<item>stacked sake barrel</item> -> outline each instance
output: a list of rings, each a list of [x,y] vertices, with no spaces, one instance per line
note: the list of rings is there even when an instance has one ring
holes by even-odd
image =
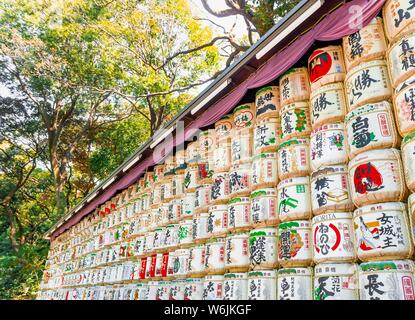
[[[394,43],[396,37],[390,28],[394,24],[391,12],[395,12],[397,18],[399,6],[409,6],[408,1],[388,1],[384,10],[385,28],[389,41],[389,51],[381,17],[376,18],[367,26],[358,32],[343,39],[347,69],[347,75],[345,81],[349,111],[345,120],[348,157],[350,161],[348,167],[349,182],[352,201],[357,208],[353,215],[353,222],[356,254],[361,263],[358,269],[359,279],[360,299],[414,299],[413,272],[413,263],[410,259],[413,254],[413,242],[411,238],[406,203],[408,192],[405,183],[404,171],[399,148],[401,141],[398,132],[402,133],[397,105],[392,106],[393,96],[393,88],[398,89],[404,80],[399,74],[402,66],[393,63],[401,59],[394,50],[398,45]],[[397,281],[388,281],[391,277]]]

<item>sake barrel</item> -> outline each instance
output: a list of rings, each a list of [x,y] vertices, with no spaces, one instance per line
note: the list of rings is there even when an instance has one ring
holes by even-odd
[[[410,228],[413,242],[415,243],[415,194],[411,194],[408,199],[408,210],[410,222]]]
[[[398,36],[404,33],[415,30],[415,7],[411,0],[388,0],[383,8],[383,17],[385,17],[385,22],[384,20],[386,34],[388,38],[391,42],[395,40]]]
[[[248,273],[248,300],[276,300],[276,286],[277,270],[259,270],[257,271],[252,271]]]
[[[232,160],[231,147],[231,140],[229,139],[224,140],[226,141],[222,141],[217,144],[215,149],[214,150],[213,159],[214,167],[214,171],[217,172],[226,172],[230,170]],[[237,141],[236,144],[239,145],[239,141]]]
[[[233,112],[233,118],[234,126],[236,130],[240,130],[246,128],[252,127],[254,126],[256,110],[255,105],[254,103],[246,103],[235,108]]]
[[[184,184],[185,175],[183,174],[178,174],[176,171],[176,174],[172,176],[172,196],[177,199],[178,198],[182,197],[185,193]]]
[[[268,153],[262,153],[257,155],[253,157],[252,164],[252,191],[260,188],[276,187],[278,182],[277,157],[277,152],[270,152]]]
[[[314,273],[314,287],[313,291],[314,295],[314,300],[359,300],[358,273],[356,264],[350,263],[343,263],[331,264],[319,264],[315,266]]]
[[[279,184],[277,190],[278,219],[283,222],[295,220],[310,219],[312,215],[310,192],[310,180],[308,176],[306,177],[299,177],[282,180]]]
[[[181,218],[184,219],[192,219],[195,212],[196,193],[195,192],[187,193],[182,197],[182,202],[183,204]]]
[[[146,279],[150,279],[155,277],[156,261],[157,255],[155,254],[152,255],[147,257],[146,275],[145,276]]]
[[[247,273],[228,273],[224,275],[223,296],[223,300],[247,300],[248,290],[248,282]]]
[[[156,183],[150,193],[150,198],[151,206],[149,206],[153,209],[157,208],[161,203],[161,192],[162,186],[160,183]]]
[[[275,228],[258,228],[250,231],[249,238],[249,249],[250,267],[252,270],[271,269],[276,268],[278,264],[277,257],[277,236]]]
[[[186,167],[186,151],[183,146],[179,147],[176,147],[175,162],[174,170],[175,174],[183,174]]]
[[[218,143],[224,140],[226,140],[230,139],[232,129],[234,126],[233,119],[233,115],[224,115],[219,121],[218,120],[215,124],[215,132],[216,140]]]
[[[405,82],[404,82],[395,90],[395,94],[393,98],[394,112],[397,125],[398,131],[402,137],[412,133],[415,129],[415,77],[412,77]]]
[[[393,43],[390,46],[387,54],[389,71],[393,87],[395,88],[399,86],[399,84],[407,80],[415,74],[415,53],[413,49],[415,45],[415,36],[413,32],[410,32],[404,35],[403,35]]]
[[[169,300],[169,295],[171,283],[170,281],[158,281],[158,288],[157,288],[155,300]]]
[[[157,253],[156,258],[155,273],[155,277],[154,275],[153,280],[161,280],[162,276],[162,271],[163,257],[163,253]]]
[[[176,223],[179,221],[182,214],[183,209],[183,205],[181,200],[179,199],[174,199],[170,201],[168,205],[168,219],[170,224],[172,223]]]
[[[281,144],[278,148],[278,175],[280,180],[282,180],[293,177],[301,176],[305,176],[309,174],[310,170],[310,158],[309,143],[309,139],[295,139],[293,140],[289,140]]]
[[[181,249],[175,250],[174,256],[173,269],[174,275],[176,279],[185,279],[187,276],[189,272],[188,268],[189,264],[189,249],[185,248],[187,249]]]
[[[395,125],[392,113],[391,105],[388,102],[385,101],[373,104],[369,104],[349,112],[345,120],[347,144],[347,151],[350,159],[354,157],[358,154],[373,149],[392,148],[396,147],[400,141]]]
[[[200,132],[199,136],[198,137],[199,147],[199,151],[201,159],[202,160],[208,159],[211,156],[213,156],[213,150],[215,146],[216,142],[216,134],[215,129],[211,129],[204,131]]]
[[[160,196],[162,204],[167,203],[173,199],[174,197],[172,192],[173,182],[173,175],[167,175],[166,177],[165,175],[161,182]]]
[[[192,230],[192,237],[194,242],[197,243],[204,242],[208,237],[207,229],[209,212],[204,212],[202,213],[196,213],[194,214]]]
[[[278,229],[278,263],[283,267],[301,267],[311,265],[312,259],[312,250],[310,242],[311,234],[311,226],[309,221],[305,220],[294,221],[286,222],[279,224]]]
[[[249,267],[249,246],[248,248],[249,232],[242,232],[240,233],[231,234],[226,237],[225,244],[225,266],[228,272],[244,272],[248,271]]]
[[[195,207],[195,212],[202,212],[206,211],[206,210],[209,205],[210,200],[211,196],[211,184],[205,184],[201,185],[198,185],[196,189],[195,196],[196,196]]]
[[[376,17],[365,27],[350,35],[343,38],[343,47],[346,67],[348,71],[352,68],[364,62],[379,59],[385,59],[387,48],[387,43],[383,26],[382,18]]]
[[[161,228],[156,228],[154,231],[153,244],[152,248],[154,249],[152,250],[159,250],[163,247],[164,241],[162,241],[163,235],[162,237],[162,233],[166,233],[165,232],[164,228],[159,227]]]
[[[309,76],[308,73],[307,68],[303,67],[304,68],[295,68],[291,69],[281,76],[279,83],[280,93],[281,107],[296,102],[302,101],[309,100],[310,94]]]
[[[195,245],[189,249],[189,261],[188,259],[189,265],[188,269],[189,271],[189,275],[192,277],[200,277],[205,275],[206,273],[205,263],[206,255],[206,249],[205,245]]]
[[[334,166],[322,167],[311,174],[311,192],[312,210],[314,215],[318,215],[324,213],[339,211],[351,211],[354,209],[354,205],[351,199],[348,177],[348,170],[346,165],[336,165]]]
[[[359,268],[360,298],[362,300],[415,300],[414,271],[414,264],[412,260],[394,260],[390,261],[382,261],[362,263]]]
[[[311,116],[311,124],[313,129],[314,129],[326,123],[331,123],[342,122],[347,112],[347,107],[345,89],[342,82],[335,83],[331,83],[323,86],[312,92],[310,100]]]
[[[181,248],[185,248],[189,247],[192,244],[193,240],[193,236],[192,238],[193,233],[192,229],[193,225],[193,221],[186,219],[188,220],[183,220],[178,224],[180,225],[178,234],[179,244]]]
[[[179,246],[178,234],[179,232],[179,224],[171,224],[166,226],[165,240],[164,247],[167,248],[175,248]]]
[[[279,144],[280,130],[280,122],[278,116],[271,117],[265,116],[261,119],[256,121],[254,132],[254,154],[257,154],[267,152],[271,152],[275,151],[278,144]]]
[[[149,191],[152,186],[154,179],[154,172],[152,171],[146,171],[144,175],[144,188]]]
[[[251,215],[250,220],[253,226],[254,227],[275,226],[279,222],[277,214],[277,210],[276,206],[277,202],[277,190],[274,188],[266,188],[264,189],[259,189],[251,193]]]
[[[230,187],[229,183],[230,181],[229,174],[226,172],[217,172],[213,174],[213,181],[211,187],[211,195],[210,204],[214,205],[219,204],[225,204],[229,201],[230,195]]]
[[[240,164],[234,164],[229,174],[229,179],[230,193],[231,197],[243,196],[249,194],[251,190],[251,162]]]
[[[407,193],[399,151],[395,149],[371,150],[360,154],[349,162],[349,183],[351,190],[352,200],[357,207],[380,202],[396,201],[400,201],[404,199]]]
[[[200,158],[199,147],[199,143],[198,141],[194,141],[192,142],[191,142],[187,145],[186,150],[185,159],[187,164],[192,164],[197,163],[197,162]]]
[[[223,275],[208,275],[204,278],[203,289],[203,300],[222,300],[223,296],[223,283],[224,279]]]
[[[184,292],[185,280],[173,280],[175,281],[171,281],[170,285],[169,296],[168,300],[178,301],[183,300],[184,300]]]
[[[264,117],[278,117],[279,113],[280,105],[280,91],[278,86],[267,86],[260,89],[256,92],[256,98],[255,102],[256,108],[256,117],[258,120]]]
[[[311,55],[308,60],[308,66],[309,76],[311,91],[313,91],[324,85],[329,83],[340,82],[344,81],[346,70],[345,66],[344,59],[343,51],[341,46],[330,46],[318,49],[314,51]]]
[[[336,262],[354,262],[356,259],[356,254],[354,244],[354,236],[352,220],[352,213],[346,212],[337,212],[333,213],[328,213],[317,216],[312,219],[313,251],[313,260],[315,263]]]
[[[203,296],[203,286],[204,278],[191,278],[185,280],[184,291],[184,295],[183,300],[202,300]]]
[[[348,105],[349,105],[349,110],[353,110],[360,106],[362,106],[366,104],[380,102],[384,100],[390,100],[393,92],[387,66],[386,60],[376,60],[363,63],[352,69],[347,75],[345,82]]]
[[[203,184],[210,184],[212,181],[213,171],[214,173],[213,155],[212,157],[206,158],[199,160],[198,165],[197,179],[196,180],[198,185]]]
[[[197,174],[198,168],[197,164],[193,163],[188,165],[185,172],[184,181],[184,188],[186,193],[189,192],[194,192],[196,191],[197,183]]]
[[[174,171],[176,167],[175,158],[176,157],[171,154],[166,157],[164,162],[165,166],[165,173],[169,173]],[[140,186],[140,181],[139,184]]]
[[[236,164],[245,163],[250,161],[253,153],[253,139],[254,129],[249,127],[249,128],[240,129],[240,130],[233,129],[231,139],[231,160],[232,164]]]
[[[348,159],[345,144],[345,134],[344,125],[340,122],[335,124],[327,124],[315,129],[311,134],[310,145],[311,162],[310,164],[313,172],[323,166],[347,163]]]
[[[238,198],[233,198],[229,201],[228,206],[228,231],[233,232],[248,231],[251,227],[250,212],[251,208],[250,197],[236,197]]]
[[[225,271],[225,261],[224,257],[225,249],[225,238],[212,238],[207,241],[206,245],[205,258],[205,267],[207,274],[223,274]]]
[[[209,214],[207,224],[207,232],[209,237],[219,237],[224,236],[228,233],[228,229],[227,204],[223,205],[219,205],[209,206]]]
[[[390,259],[403,259],[412,257],[414,249],[410,232],[409,223],[405,204],[400,202],[389,202],[370,205],[368,205],[355,210],[353,217],[356,241],[355,244],[358,256],[361,261]]]
[[[154,239],[155,232],[147,232],[145,236],[145,245],[144,252],[147,253],[151,253],[153,251],[153,247]]]
[[[310,135],[311,131],[310,106],[308,101],[301,101],[285,105],[280,111],[281,123],[281,140],[286,141],[294,138],[307,137]]]
[[[307,268],[284,268],[278,270],[277,279],[277,300],[313,300],[313,285],[312,280],[313,272],[313,268],[309,267]]]
[[[162,280],[172,280],[174,275],[173,269],[175,256],[175,251],[170,251],[172,252],[163,252],[162,264],[161,269],[161,274]]]

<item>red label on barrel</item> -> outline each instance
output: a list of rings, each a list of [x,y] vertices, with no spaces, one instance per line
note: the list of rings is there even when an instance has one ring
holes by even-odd
[[[167,275],[168,267],[169,253],[167,252],[168,253],[163,253],[162,262],[161,275],[162,277],[166,277]]]

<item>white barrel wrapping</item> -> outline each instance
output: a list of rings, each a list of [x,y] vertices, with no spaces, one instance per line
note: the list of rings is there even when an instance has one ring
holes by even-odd
[[[296,138],[305,137],[309,137],[311,130],[310,107],[309,101],[299,101],[301,102],[296,102],[286,105],[282,108],[280,112],[281,124],[281,140],[285,141]]]
[[[204,278],[203,291],[203,300],[222,300],[223,298],[223,285],[224,279],[223,275],[208,275]]]
[[[249,236],[249,245],[250,265],[251,269],[257,270],[266,269],[271,269],[275,268],[278,264],[277,257],[277,233],[275,228],[260,228],[251,230]]]
[[[191,278],[185,280],[184,289],[184,295],[183,300],[202,300],[203,296],[203,286],[204,278]]]
[[[304,68],[297,68],[291,69],[281,76],[279,83],[280,92],[281,106],[282,107],[288,104],[295,102],[308,100],[310,96],[310,92],[309,77],[308,73],[307,68],[303,67]]]
[[[248,272],[248,300],[276,300],[276,276],[277,278],[276,270],[260,270],[256,271]]]
[[[209,237],[221,236],[226,235],[228,228],[228,209],[226,204],[224,205],[215,205],[209,207],[209,212],[207,224],[207,232]]]
[[[283,222],[288,221],[304,219],[309,219],[312,214],[310,191],[310,180],[308,176],[306,177],[298,177],[282,180],[279,184],[277,190],[278,198],[277,196],[278,219]]]
[[[225,266],[228,270],[232,268],[232,269],[239,268],[244,269],[248,269],[249,265],[249,244],[248,246],[249,238],[249,232],[244,232],[246,233],[242,233],[232,234],[227,236],[225,242]]]
[[[236,197],[238,198],[233,198],[229,201],[228,206],[228,221],[229,225],[228,227],[229,231],[244,230],[248,230],[251,226],[251,221],[250,214],[251,208],[250,197]]]
[[[310,239],[312,238],[310,221],[305,220],[299,220],[295,221],[285,222],[278,225],[278,263],[283,267],[301,267],[310,265],[312,261],[312,251]]]
[[[209,240],[206,244],[205,259],[205,268],[207,273],[215,274],[216,273],[222,273],[222,275],[225,270],[225,238],[214,238]]]
[[[276,188],[266,188],[264,189],[259,189],[251,193],[251,213],[250,220],[253,226],[275,225],[278,223],[277,206],[277,192]]]
[[[281,144],[278,148],[278,175],[280,180],[283,180],[289,178],[308,175],[310,171],[310,147],[309,149],[310,140],[307,138],[303,139],[299,139],[289,140]]]
[[[228,273],[224,275],[223,300],[247,300],[248,294],[248,284],[247,273]]]
[[[283,268],[278,270],[277,281],[277,300],[313,300],[313,285],[312,280],[313,272],[313,268],[309,267],[307,268]]]
[[[256,109],[256,119],[262,119],[263,117],[274,116],[278,116],[280,108],[280,91],[278,86],[267,86],[260,89],[256,92],[256,97],[255,101]]]
[[[253,190],[260,188],[272,187],[276,187],[278,182],[277,157],[277,152],[270,152],[268,153],[262,153],[257,155],[253,157],[252,162],[252,182],[251,180]]]

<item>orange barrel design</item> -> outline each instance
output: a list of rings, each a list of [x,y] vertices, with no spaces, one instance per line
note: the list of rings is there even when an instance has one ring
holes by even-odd
[[[343,45],[346,67],[348,71],[352,68],[364,62],[374,60],[385,58],[387,49],[387,42],[384,31],[382,18],[376,17],[365,27],[355,33],[343,38]]]
[[[388,202],[374,205],[369,205],[355,210],[353,218],[356,238],[356,248],[358,257],[362,261],[366,261],[388,259],[403,259],[412,257],[414,249],[410,232],[408,217],[405,204],[400,202]]]
[[[411,260],[394,260],[390,261],[374,261],[360,264],[359,273],[360,300],[415,300],[414,271],[414,262]]]
[[[415,154],[415,131],[407,136],[403,139],[402,148],[401,146],[402,152],[402,156],[405,178],[406,184],[408,188],[413,192],[415,192],[415,160],[414,162]]]
[[[286,141],[294,138],[307,137],[311,134],[311,129],[310,108],[309,101],[301,101],[288,104],[283,107],[280,112],[281,122],[281,140]]]
[[[254,132],[254,154],[266,152],[270,152],[275,151],[276,147],[279,143],[280,131],[280,122],[278,117],[271,117],[265,116],[256,122]]]
[[[279,224],[278,229],[278,263],[283,267],[302,267],[311,265],[312,261],[312,246],[310,241],[312,237],[310,221],[305,220],[297,220]]]
[[[189,252],[189,275],[192,277],[200,277],[205,275],[206,273],[205,261],[206,257],[206,247],[204,244],[201,244],[190,247]]]
[[[348,212],[337,212],[333,213],[328,213],[317,216],[312,219],[313,251],[313,263],[336,262],[352,262],[356,261],[356,254],[354,244],[354,236],[352,218],[352,213]]]
[[[347,144],[346,143],[348,154],[350,159],[363,152],[374,149],[393,148],[397,146],[400,142],[400,138],[396,130],[391,106],[388,102],[384,101],[380,103],[370,104],[358,108],[348,113],[345,121]]]
[[[345,144],[345,132],[343,123],[338,123],[336,124],[327,124],[313,130],[310,141],[311,166],[312,172],[323,166],[347,163],[348,159]]]
[[[314,215],[331,212],[351,211],[355,208],[351,198],[348,176],[348,169],[346,165],[335,165],[337,166],[322,167],[311,174],[311,192],[312,210]]]
[[[313,129],[322,125],[322,124],[329,123],[342,122],[347,112],[347,106],[346,99],[345,90],[344,86],[342,82],[336,82],[338,83],[333,83],[322,86],[318,89],[312,92],[310,101],[311,115],[311,124]]]
[[[249,232],[241,232],[239,233],[230,234],[226,237],[225,244],[225,267],[228,272],[244,272],[248,271],[249,267],[249,248],[248,244],[249,238]]]
[[[205,246],[206,250],[205,257],[205,267],[207,274],[223,274],[225,271],[225,237],[221,238],[212,238],[207,241]]]
[[[352,263],[323,263],[315,266],[314,271],[314,300],[359,300],[358,273],[357,269],[359,265]]]
[[[415,74],[415,53],[413,49],[415,45],[415,36],[413,32],[409,32],[401,37],[390,45],[387,55],[389,72],[391,79],[392,84],[394,88],[398,88],[399,84],[407,80]]]
[[[281,144],[278,148],[278,176],[280,180],[282,180],[298,176],[307,176],[310,172],[310,154],[309,147],[310,139],[295,139],[293,140],[289,140]]]
[[[276,188],[265,188],[263,189],[259,189],[251,193],[251,215],[250,220],[253,227],[275,226],[279,223],[277,212],[277,192]]]
[[[384,100],[390,100],[393,93],[392,85],[390,79],[386,60],[375,60],[360,64],[348,72],[345,82],[346,92],[349,109],[349,111],[366,104],[380,102]]]
[[[330,46],[315,50],[309,58],[308,63],[309,79],[310,81],[311,91],[313,91],[328,83],[341,82],[345,80],[346,70],[344,60],[343,50],[341,46]]]
[[[248,300],[276,300],[276,294],[277,270],[258,270],[256,271],[252,271],[248,273]]]
[[[411,78],[399,85],[395,92],[393,100],[394,109],[395,115],[398,131],[402,137],[412,133],[415,129],[415,77],[411,77]]]
[[[256,99],[255,103],[256,107],[256,116],[257,120],[261,119],[264,117],[278,117],[279,113],[280,105],[280,91],[278,86],[269,86],[259,89],[256,93]]]
[[[259,154],[253,157],[252,162],[252,191],[260,188],[276,187],[278,182],[277,157],[277,152],[268,152]]]
[[[219,121],[218,120],[215,124],[215,133],[217,145],[224,141],[228,140],[231,136],[231,132],[234,126],[233,119],[233,115],[224,115]]]
[[[357,207],[380,202],[401,201],[407,196],[407,190],[404,178],[404,174],[400,157],[400,152],[395,149],[384,149],[380,150],[374,150],[365,152],[357,156],[349,162],[349,183],[351,191],[352,200]]]
[[[229,201],[228,206],[228,225],[229,223],[228,229],[230,232],[234,232],[247,231],[251,229],[251,222],[250,217],[251,203],[249,197],[236,197],[238,198],[233,198]]]
[[[297,220],[310,219],[312,215],[310,192],[310,180],[308,176],[304,177],[298,177],[282,180],[279,184],[277,190],[277,207],[279,220],[283,222]]]
[[[229,180],[230,182],[229,174],[226,172],[218,172],[213,174],[213,181],[211,187],[211,195],[210,204],[214,205],[219,204],[225,204],[229,201],[230,195],[230,189]]]
[[[240,130],[253,127],[255,122],[255,117],[256,111],[255,104],[253,103],[246,103],[235,108],[233,112],[233,117],[234,127],[237,131]]]
[[[249,248],[250,266],[251,270],[275,269],[278,265],[277,254],[278,251],[277,246],[277,232],[276,228],[269,227],[267,228],[259,228],[251,230],[249,236]]]
[[[203,289],[203,300],[222,300],[223,298],[223,285],[224,279],[223,275],[208,275],[204,278]]]
[[[297,68],[291,69],[281,76],[279,83],[280,93],[281,107],[296,102],[309,100],[310,96],[310,92],[309,77],[308,73],[307,68],[303,67],[304,68]]]
[[[384,6],[383,9],[384,24],[387,37],[392,42],[398,38],[401,34],[409,32],[415,30],[415,7],[411,0],[388,0]]]
[[[209,237],[217,237],[226,236],[228,229],[228,219],[227,215],[228,213],[226,204],[220,205],[209,206],[209,213],[207,225],[207,232]]]
[[[313,300],[313,283],[312,285],[313,268],[309,267],[307,268],[283,268],[278,270],[277,281],[277,300]]]

